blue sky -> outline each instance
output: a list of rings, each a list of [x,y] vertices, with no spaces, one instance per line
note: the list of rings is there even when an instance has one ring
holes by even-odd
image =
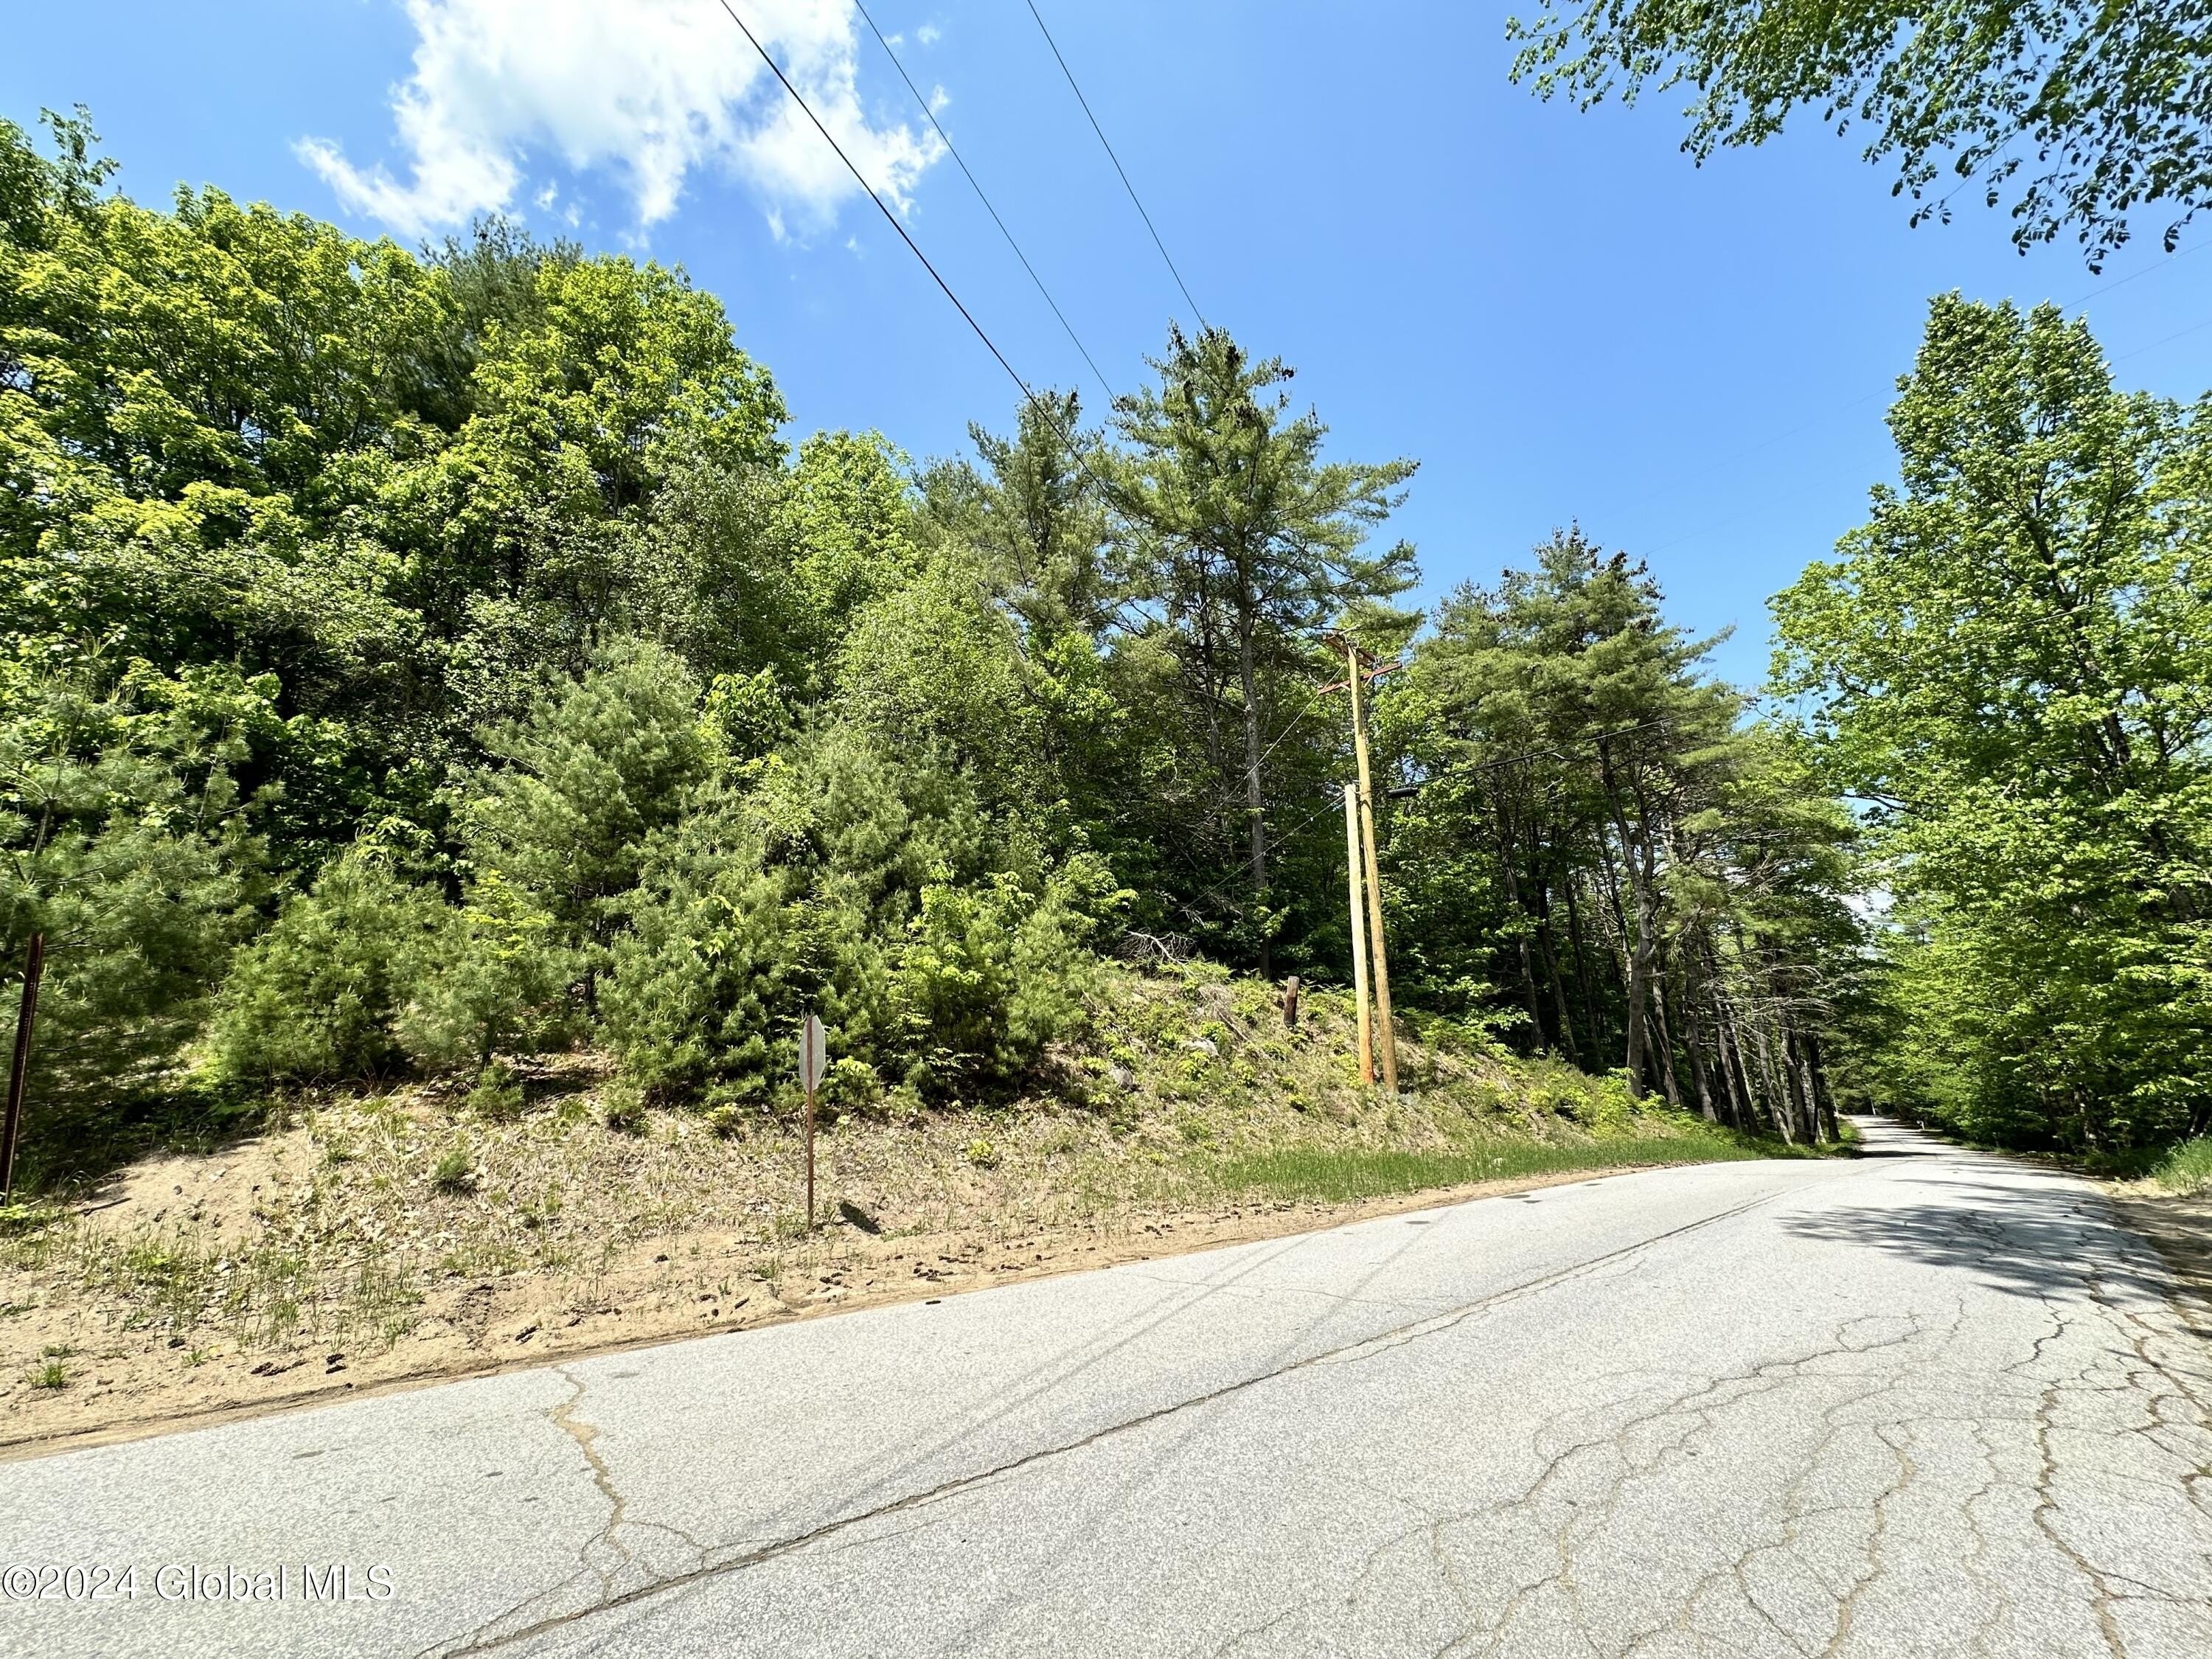
[[[2003,216],[1967,198],[1952,224],[1910,230],[1885,173],[1817,128],[1694,168],[1672,101],[1580,115],[1509,85],[1500,10],[1438,4],[1038,0],[1206,316],[1291,363],[1344,457],[1422,462],[1398,529],[1419,544],[1430,592],[1496,572],[1565,521],[1649,560],[1690,626],[1738,628],[1719,665],[1742,681],[1764,672],[1766,598],[1863,516],[1867,487],[1893,471],[1881,410],[1913,350],[1929,295],[2080,301],[2127,384],[2192,398],[2212,386],[2210,220],[2166,263],[2148,234],[2093,276],[2069,246],[2017,256]],[[502,203],[535,228],[681,264],[726,303],[743,344],[777,374],[800,433],[826,425],[878,428],[917,458],[961,448],[969,421],[1011,423],[1013,387],[765,74],[714,0],[234,0],[220,9],[115,2],[94,13],[50,6],[17,14],[0,65],[0,112],[27,125],[41,106],[89,105],[130,193],[152,202],[188,180],[413,242],[474,207]],[[1117,391],[1133,382],[1184,305],[1021,0],[929,5],[871,0],[871,9]],[[1031,384],[1081,385],[1094,410],[1103,396],[859,18],[837,0],[733,0],[904,205],[908,228]]]

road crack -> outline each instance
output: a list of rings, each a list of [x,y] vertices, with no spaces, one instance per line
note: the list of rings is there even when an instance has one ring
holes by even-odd
[[[700,1547],[700,1564],[686,1571],[657,1576],[647,1583],[603,1595],[590,1605],[549,1615],[516,1627],[499,1628],[564,1589],[573,1578],[477,1627],[457,1644],[435,1645],[427,1651],[446,1659],[491,1651],[658,1595],[748,1570],[872,1521],[953,1498],[1034,1467],[1310,1369],[1358,1361],[1455,1328],[1488,1310],[1574,1280],[1673,1240],[1732,1219],[1782,1196],[1774,1192],[1481,1297],[1440,1315],[1428,1316],[1389,1331],[1281,1364],[1052,1445],[769,1542],[722,1553]],[[598,1478],[603,1468],[592,1448],[576,1434],[573,1416],[558,1425],[580,1443]],[[561,1373],[578,1391],[563,1410],[580,1401],[581,1389],[564,1369]],[[609,1484],[600,1488],[618,1502]]]

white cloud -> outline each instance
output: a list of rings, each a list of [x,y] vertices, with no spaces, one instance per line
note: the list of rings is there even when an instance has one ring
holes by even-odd
[[[941,37],[941,30],[933,23],[926,23],[917,29],[916,37],[919,42],[925,46],[935,44]]]
[[[409,80],[393,89],[392,108],[406,178],[378,165],[360,167],[328,139],[302,138],[295,149],[351,210],[410,235],[464,222],[477,213],[512,211],[532,153],[551,153],[574,171],[610,167],[622,175],[641,230],[673,213],[688,173],[711,164],[752,186],[779,237],[791,221],[810,228],[830,222],[840,203],[860,191],[842,164],[714,0],[400,0],[419,38]],[[870,122],[856,90],[857,46],[851,0],[732,0],[737,9],[861,170],[902,210],[922,173],[943,153],[935,134]]]

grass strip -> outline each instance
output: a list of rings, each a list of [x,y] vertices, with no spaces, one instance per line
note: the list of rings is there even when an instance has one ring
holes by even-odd
[[[1504,1138],[1486,1145],[1433,1152],[1304,1146],[1226,1158],[1212,1165],[1211,1174],[1226,1191],[1242,1194],[1261,1194],[1279,1200],[1334,1202],[1564,1171],[1805,1155],[1804,1150],[1719,1133],[1693,1133],[1564,1142]]]

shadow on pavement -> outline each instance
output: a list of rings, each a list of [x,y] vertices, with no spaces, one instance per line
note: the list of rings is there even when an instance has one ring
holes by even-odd
[[[2014,1187],[1998,1190],[1974,1182],[1929,1181],[1919,1184],[1956,1193],[1954,1200],[1837,1209],[1783,1218],[1782,1228],[1798,1237],[1871,1250],[1972,1274],[1987,1286],[2021,1296],[2077,1295],[2092,1278],[2108,1291],[2127,1291],[2163,1298],[2172,1288],[2153,1253],[2114,1223],[2100,1201],[2086,1193],[2057,1187]],[[1879,1155],[1909,1156],[1901,1148]]]

